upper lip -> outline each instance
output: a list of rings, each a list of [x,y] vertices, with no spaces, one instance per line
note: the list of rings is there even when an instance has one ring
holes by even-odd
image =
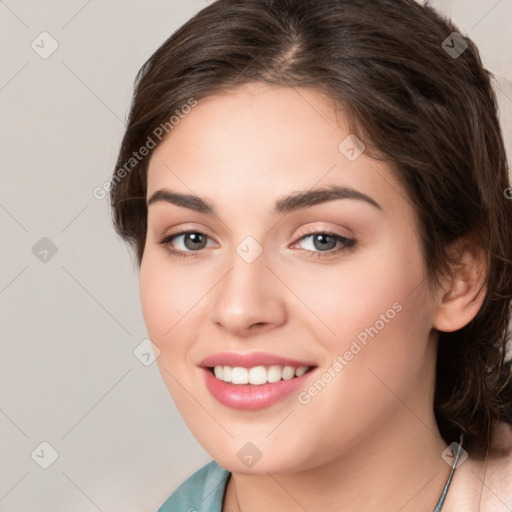
[[[315,366],[311,361],[301,361],[269,353],[261,352],[242,353],[232,352],[221,352],[212,355],[204,359],[200,362],[200,366],[204,367],[225,366],[250,368],[258,366],[279,366],[304,367]]]

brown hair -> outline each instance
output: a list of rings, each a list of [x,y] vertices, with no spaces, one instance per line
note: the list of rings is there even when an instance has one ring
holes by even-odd
[[[185,23],[158,48],[137,74],[132,104],[116,167],[121,168],[143,144],[155,137],[155,130],[192,98],[197,100],[255,80],[287,87],[311,87],[323,92],[348,113],[352,131],[367,145],[367,154],[388,161],[408,194],[418,222],[418,232],[430,285],[434,286],[455,262],[448,251],[453,242],[474,235],[487,255],[486,296],[476,317],[459,331],[439,334],[434,410],[442,437],[449,444],[464,431],[466,448],[481,457],[491,444],[494,420],[512,421],[512,387],[510,362],[505,362],[512,297],[512,201],[504,196],[509,183],[505,150],[497,114],[497,104],[491,82],[492,74],[483,67],[477,48],[469,38],[450,35],[459,29],[432,9],[410,0],[217,0]],[[139,266],[143,256],[147,221],[146,194],[148,157],[137,162],[122,180],[115,174],[110,194],[116,233],[134,247]]]

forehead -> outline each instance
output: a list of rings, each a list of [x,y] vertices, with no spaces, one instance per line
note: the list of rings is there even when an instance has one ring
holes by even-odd
[[[248,195],[268,203],[269,197],[328,183],[356,188],[362,192],[379,196],[404,194],[386,164],[372,159],[363,152],[357,157],[363,147],[355,145],[342,110],[328,97],[316,89],[281,87],[260,83],[249,83],[226,92],[204,98],[184,116],[152,154],[148,168],[148,197],[162,187],[229,200],[234,207],[238,197],[241,203]]]
[[[254,153],[264,156],[271,152],[274,159],[277,155],[291,156],[286,151],[297,152],[297,142],[309,142],[303,150],[309,149],[322,138],[324,142],[321,148],[325,151],[329,146],[336,151],[339,133],[347,130],[339,125],[340,118],[335,115],[333,102],[316,90],[282,87],[260,83],[249,83],[221,93],[205,97],[173,127],[165,140],[154,152],[154,157],[165,150],[165,146],[177,149],[184,144],[195,151],[188,155],[192,158],[206,153],[217,157],[240,154],[248,159]]]

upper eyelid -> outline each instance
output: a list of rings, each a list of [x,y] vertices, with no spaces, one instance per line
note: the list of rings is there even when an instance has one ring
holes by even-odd
[[[343,228],[351,233],[345,235],[341,233],[339,233],[337,229],[333,228],[325,227],[327,228],[307,228],[304,230],[299,230],[297,237],[301,238],[305,236],[324,233],[330,234],[334,236],[338,236],[344,238],[351,238],[353,235],[353,231],[348,228]]]
[[[212,239],[216,238],[209,234],[209,232],[206,228],[200,227],[202,228],[198,228],[186,226],[185,227],[181,227],[179,228],[175,231],[172,230],[168,233],[160,236],[160,238],[164,238],[173,236],[177,236],[189,233],[199,233],[203,234]]]
[[[308,228],[304,231],[299,229],[300,234],[296,235],[299,238],[307,235],[321,233],[328,233],[345,238],[350,238],[353,234],[352,230],[345,226],[342,227],[350,233],[345,235],[341,233],[338,233],[336,228],[331,228],[327,227],[323,228]],[[209,234],[207,228],[201,227],[197,228],[193,226],[189,226],[185,224],[185,226],[181,225],[180,226],[177,231],[172,231],[165,236],[177,235],[185,233],[198,232],[206,235],[212,238],[216,238]]]

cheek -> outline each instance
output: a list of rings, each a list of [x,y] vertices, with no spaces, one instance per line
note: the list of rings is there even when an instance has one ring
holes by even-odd
[[[156,360],[167,382],[167,378],[163,371],[164,368],[177,377],[183,377],[186,367],[193,363],[191,351],[193,340],[197,338],[199,328],[206,314],[205,309],[206,301],[202,299],[208,290],[206,277],[203,273],[186,271],[181,267],[169,261],[164,252],[146,253],[141,264],[139,283],[141,307],[145,324],[150,338],[160,350],[160,355]]]
[[[145,323],[151,338],[155,343],[161,341],[173,318],[170,301],[172,300],[172,295],[167,288],[159,267],[146,258],[141,265],[140,278],[140,298],[142,311]]]
[[[199,408],[196,401],[191,399],[188,390],[192,389],[189,372],[195,362],[191,360],[190,349],[199,323],[198,315],[204,314],[197,296],[205,292],[190,274],[179,270],[166,260],[165,255],[146,253],[141,264],[139,285],[142,311],[149,336],[161,351],[156,361],[163,381],[175,405],[191,431],[197,438],[201,438],[203,424],[193,418],[202,417],[203,410]]]
[[[329,348],[334,361],[339,354],[344,360],[343,378],[338,380],[339,385],[354,392],[349,401],[367,403],[381,402],[389,394],[386,385],[398,392],[402,391],[404,396],[414,387],[426,361],[428,335],[431,329],[431,307],[425,294],[426,284],[420,251],[416,246],[394,248],[389,246],[375,254],[375,259],[360,267],[359,272],[348,273],[345,282],[331,283],[330,286],[339,288],[340,303],[337,308],[331,305],[331,322],[337,335]]]
[[[185,314],[186,298],[187,291],[191,290],[191,286],[185,287],[179,276],[161,256],[146,252],[141,263],[139,282],[141,306],[144,319],[150,337],[159,347],[162,353],[172,346],[170,342],[180,319]]]
[[[391,324],[402,325],[396,321],[398,316],[404,317],[403,311],[412,309],[412,318],[409,312],[410,321],[415,322],[422,304],[415,293],[423,288],[423,272],[421,256],[416,245],[396,244],[396,238],[387,237],[370,250],[363,250],[360,254],[347,257],[346,261],[334,268],[320,268],[316,272],[302,273],[301,282],[297,288],[316,317],[325,325],[324,329],[319,325],[317,335],[321,334],[320,328],[326,336],[321,337],[330,340],[332,350],[342,350],[355,337],[361,333],[363,339],[365,331],[376,324],[378,332],[388,330]],[[399,337],[396,342],[401,342]]]

